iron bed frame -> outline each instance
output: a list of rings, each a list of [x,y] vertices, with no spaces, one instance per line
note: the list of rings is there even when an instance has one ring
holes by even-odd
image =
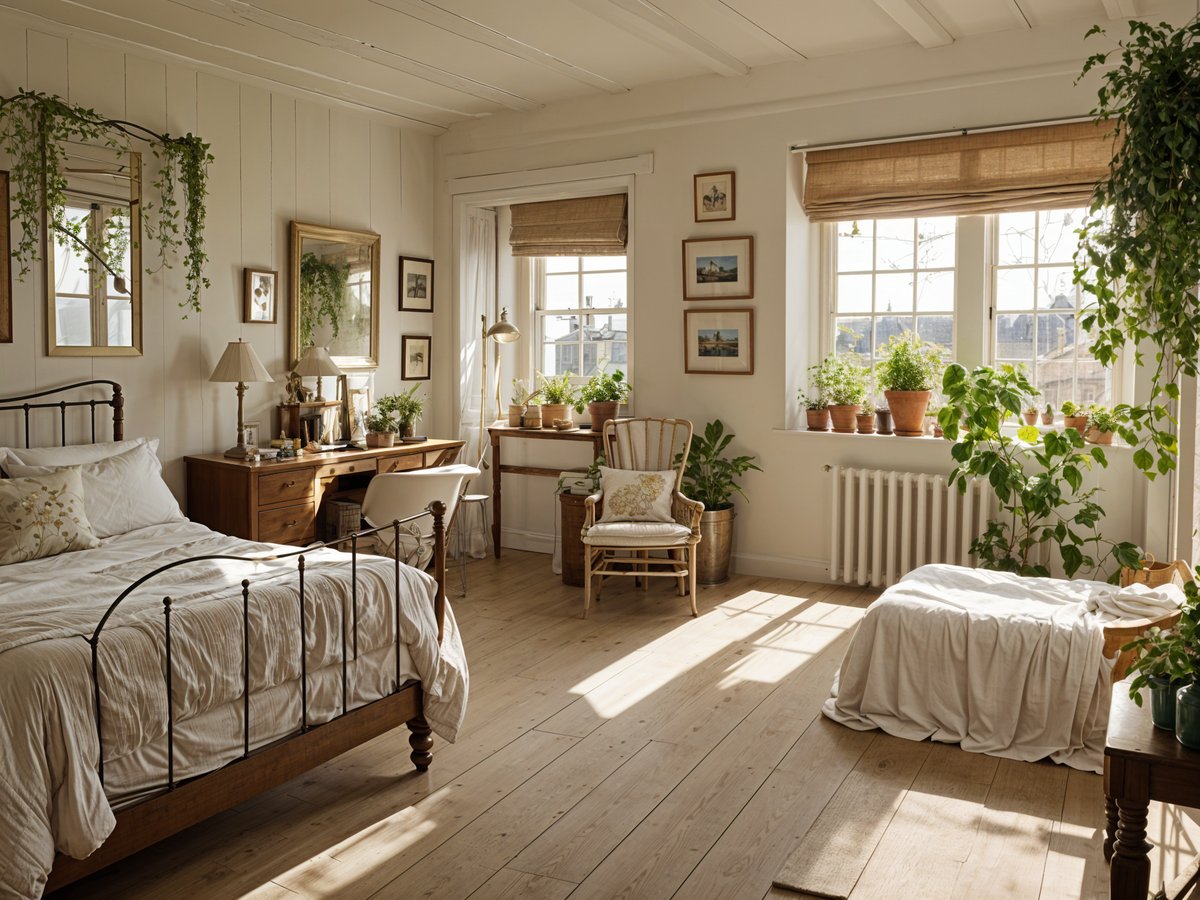
[[[207,560],[259,561],[295,558],[299,593],[301,718],[298,730],[253,751],[250,746],[250,624],[251,580],[241,581],[242,717],[242,756],[207,773],[177,781],[174,770],[175,733],[172,649],[172,598],[164,597],[164,687],[167,704],[167,781],[153,794],[116,812],[116,826],[103,845],[84,860],[58,854],[45,890],[61,888],[207,818],[282,783],[403,724],[409,729],[410,758],[418,772],[427,771],[432,761],[432,731],[424,717],[422,684],[416,680],[403,681],[399,594],[401,563],[398,553],[394,565],[395,660],[396,682],[393,690],[380,699],[349,709],[348,664],[358,658],[358,557],[360,540],[390,530],[398,547],[402,525],[431,515],[433,519],[435,596],[434,609],[440,645],[445,623],[445,505],[436,500],[423,512],[378,527],[361,530],[340,539],[281,553],[262,555],[204,555],[171,562],[146,574],[125,588],[105,611],[90,636],[81,635],[90,647],[90,664],[98,753],[98,775],[104,783],[100,647],[109,619],[128,596],[158,575],[187,564]],[[342,713],[316,726],[308,721],[307,627],[305,620],[305,554],[349,543],[350,547],[351,589],[349,641],[347,637],[346,606],[341,604],[341,655]],[[124,396],[118,382],[92,380],[0,400],[0,412],[23,412],[25,447],[30,447],[31,414],[40,410],[59,410],[60,445],[67,446],[67,408],[86,407],[90,410],[92,443],[97,442],[96,406],[111,406],[113,440],[123,439]],[[111,392],[109,398],[48,401],[40,398],[103,386]]]

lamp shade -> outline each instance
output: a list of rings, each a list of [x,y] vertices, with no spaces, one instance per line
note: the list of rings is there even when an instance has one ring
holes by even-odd
[[[260,360],[251,345],[240,339],[229,343],[217,364],[209,380],[213,382],[273,382],[274,380]]]
[[[487,336],[501,343],[509,343],[514,342],[520,338],[520,332],[518,328],[507,320],[507,308],[503,308],[501,313],[500,320],[487,331]]]
[[[341,375],[342,371],[334,362],[328,353],[326,348],[314,346],[309,346],[303,352],[294,369],[296,373],[302,376],[332,376]]]

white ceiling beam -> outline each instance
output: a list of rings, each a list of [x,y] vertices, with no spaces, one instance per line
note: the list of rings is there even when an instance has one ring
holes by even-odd
[[[646,0],[571,0],[577,5],[623,30],[631,33],[661,48],[684,53],[714,72],[728,76],[741,76],[749,73],[749,66],[711,42]]]
[[[915,40],[923,47],[928,49],[953,44],[953,37],[929,11],[925,8],[919,0],[875,0],[876,5],[888,15]]]
[[[1103,5],[1105,12],[1111,20],[1131,18],[1138,15],[1136,0],[1102,0]]]
[[[370,0],[372,2],[420,21],[462,38],[482,44],[509,55],[548,69],[584,84],[613,94],[627,92],[627,87],[601,75],[571,63],[531,45],[518,40],[477,21],[445,9],[425,0]]]
[[[689,0],[694,4],[711,10],[725,26],[737,30],[766,49],[778,55],[781,60],[805,61],[807,57],[724,0]]]
[[[1005,0],[1006,5],[1012,14],[1014,20],[1019,28],[1028,29],[1032,29],[1032,24],[1027,14],[1020,4],[1019,0]]]

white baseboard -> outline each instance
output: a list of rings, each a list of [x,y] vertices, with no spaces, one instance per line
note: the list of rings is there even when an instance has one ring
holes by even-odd
[[[551,534],[502,527],[501,544],[503,548],[542,553],[552,555],[555,548],[555,536]]]

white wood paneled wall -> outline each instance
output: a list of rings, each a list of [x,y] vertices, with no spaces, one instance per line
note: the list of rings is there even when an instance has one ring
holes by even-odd
[[[159,437],[167,481],[182,501],[184,490],[183,455],[224,449],[235,441],[236,396],[232,386],[211,384],[206,380],[227,342],[241,337],[250,342],[275,377],[286,377],[288,228],[291,219],[375,231],[382,235],[381,286],[381,364],[376,374],[376,390],[400,388],[400,333],[433,334],[433,315],[398,311],[398,255],[433,256],[433,136],[402,129],[381,117],[277,93],[181,65],[141,57],[80,37],[39,31],[0,13],[0,95],[23,87],[56,94],[105,114],[179,134],[193,131],[212,144],[206,237],[211,287],[203,296],[203,312],[183,318],[177,302],[185,295],[180,267],[143,278],[144,356],[131,358],[47,357],[41,267],[14,284],[14,343],[0,345],[0,396],[95,377],[120,381],[126,392],[126,435]],[[268,266],[281,272],[279,323],[273,326],[242,323],[242,267]],[[250,385],[247,396],[246,420],[260,422],[264,437],[271,430],[283,385]],[[15,424],[0,420],[0,446],[20,441]],[[34,443],[55,442],[56,432],[47,420]],[[444,297],[449,274],[442,268],[434,283]],[[146,184],[155,178],[153,159],[147,159]],[[433,382],[428,382],[429,408],[434,407]],[[431,412],[426,415],[425,429],[435,431]],[[153,260],[157,249],[147,245],[146,260]]]

